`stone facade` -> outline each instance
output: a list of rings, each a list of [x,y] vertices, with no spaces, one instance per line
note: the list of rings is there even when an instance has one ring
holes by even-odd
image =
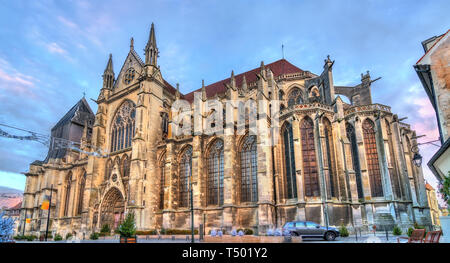
[[[164,79],[157,63],[158,51],[153,25],[142,61],[136,53],[132,39],[129,52],[119,74],[115,77],[111,55],[103,76],[104,83],[97,101],[98,107],[93,125],[86,121],[79,142],[84,152],[69,150],[62,156],[54,156],[30,165],[27,180],[21,218],[32,218],[32,222],[26,225],[26,233],[45,231],[46,213],[40,212],[39,205],[53,184],[53,198],[51,206],[51,231],[63,234],[73,232],[81,238],[107,224],[115,228],[126,212],[134,211],[138,230],[167,228],[190,229],[191,216],[189,187],[192,186],[192,198],[195,228],[205,222],[207,232],[210,228],[252,228],[260,233],[293,220],[308,220],[323,224],[365,227],[384,225],[391,227],[395,224],[406,227],[415,222],[428,226],[431,222],[422,170],[414,165],[412,148],[416,144],[415,133],[408,124],[401,122],[388,106],[372,103],[370,87],[372,82],[369,72],[361,75],[361,83],[353,87],[334,86],[332,70],[334,63],[329,57],[325,60],[323,72],[319,75],[300,69],[283,59],[235,76],[232,71],[231,77],[187,94],[182,94]],[[249,103],[243,113],[254,110],[258,113],[256,123],[258,127],[274,128],[276,119],[280,128],[252,136],[247,133],[252,127],[251,121],[229,122],[226,116],[225,133],[207,134],[195,131],[186,135],[175,134],[174,128],[194,126],[222,128],[209,118],[214,112],[210,107],[208,99],[233,100],[246,103],[252,100],[257,102],[254,107]],[[178,100],[184,100],[187,108],[176,113],[201,109],[200,114],[177,123],[171,108]],[[227,105],[224,109],[224,115],[240,115],[240,108]],[[100,148],[109,153],[101,157],[85,153]],[[351,104],[344,103],[339,94],[349,97]],[[242,135],[237,132],[239,127],[246,129]]]
[[[430,184],[426,183],[425,188],[426,186],[426,190],[428,201],[428,205],[430,209],[430,212],[432,223],[435,226],[440,226],[440,218],[439,220],[440,212],[439,205],[436,196],[436,192],[435,190]]]

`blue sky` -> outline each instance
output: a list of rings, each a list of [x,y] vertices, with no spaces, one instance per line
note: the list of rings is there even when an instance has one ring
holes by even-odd
[[[114,68],[117,75],[129,49],[129,38],[134,37],[136,50],[142,57],[150,26],[154,21],[160,55],[159,62],[164,77],[174,85],[179,81],[181,92],[186,93],[200,87],[202,78],[209,84],[225,78],[234,70],[237,74],[259,66],[260,60],[269,63],[281,58],[281,44],[285,45],[285,58],[302,69],[320,74],[324,59],[329,53],[335,62],[334,79],[336,85],[357,85],[361,73],[370,70],[372,78],[383,77],[372,85],[373,101],[392,106],[392,111],[403,117],[421,134],[428,135],[420,141],[437,140],[438,134],[432,108],[412,66],[424,54],[420,42],[430,37],[444,33],[450,26],[450,2],[445,0],[425,1],[214,1],[16,1],[0,0],[0,122],[49,135],[50,128],[86,93],[86,97],[96,99],[102,84],[101,76],[106,65],[109,52],[113,54]],[[17,141],[0,137],[0,185],[23,189],[25,177],[19,173],[27,171],[30,162],[45,159],[47,149],[37,142]],[[420,146],[425,164],[438,147],[432,145]],[[436,181],[424,164],[425,177],[435,187]],[[96,104],[90,101],[92,109],[96,112]]]

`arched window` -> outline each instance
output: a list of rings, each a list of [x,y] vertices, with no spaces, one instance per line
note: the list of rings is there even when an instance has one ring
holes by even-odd
[[[401,182],[397,168],[396,157],[395,159],[393,140],[392,136],[393,137],[390,125],[388,120],[385,119],[386,128],[388,137],[388,143],[389,153],[387,156],[388,166],[390,177],[392,184],[394,196],[397,199],[401,198],[402,196]]]
[[[288,107],[298,104],[303,104],[303,99],[301,90],[299,88],[295,88],[289,93],[288,100]]]
[[[113,164],[111,159],[108,159],[107,163],[106,161],[105,174],[105,181],[109,179],[111,175],[113,167]]]
[[[164,209],[164,196],[165,178],[165,161],[166,157],[165,153],[164,153],[160,160],[159,164],[160,174],[160,196],[159,205],[159,209]]]
[[[240,153],[241,182],[241,202],[255,202],[258,200],[257,181],[257,155],[256,136],[253,135],[251,136],[248,135],[244,140]]]
[[[86,180],[86,173],[85,171],[81,177],[80,176],[79,190],[78,199],[78,203],[77,214],[80,215],[81,215],[83,207],[84,192],[85,188]]]
[[[361,199],[364,197],[363,192],[363,188],[362,183],[360,166],[358,148],[355,131],[354,127],[351,124],[347,123],[346,126],[346,131],[347,137],[349,140],[351,144],[351,151],[352,157],[353,169],[355,173],[358,198]]]
[[[111,136],[111,152],[112,152],[131,147],[131,141],[134,135],[135,131],[135,104],[128,100],[121,105],[119,109],[116,113],[112,123]]]
[[[305,117],[302,121],[300,125],[301,137],[302,153],[303,163],[304,179],[305,187],[305,196],[311,197],[312,196],[320,196],[318,174],[318,169],[317,160],[315,152],[314,136],[314,132],[313,121],[309,117]]]
[[[64,209],[63,214],[64,216],[68,216],[69,208],[70,197],[71,191],[72,177],[72,173],[69,173],[66,179],[66,188],[64,205]]]
[[[285,173],[286,177],[286,198],[290,199],[293,198],[297,198],[296,172],[295,164],[295,160],[293,140],[293,134],[292,127],[290,123],[286,123],[284,127],[283,133],[284,147]]]
[[[129,177],[130,173],[130,160],[128,156],[126,155],[125,154],[122,158],[121,165],[122,171],[121,169],[122,177],[127,178]]]
[[[362,124],[363,136],[367,162],[367,167],[370,181],[371,191],[372,197],[379,197],[383,196],[383,191],[382,187],[381,174],[378,157],[376,141],[375,133],[374,124],[370,119],[366,119]]]
[[[188,207],[189,195],[189,181],[191,177],[192,173],[192,146],[189,145],[184,151],[182,155],[181,155],[179,167],[179,207]]]
[[[327,178],[327,193],[328,197],[336,197],[336,194],[338,186],[336,176],[336,163],[334,153],[334,143],[331,124],[327,118],[324,118],[322,122],[323,122],[324,131],[325,135],[325,148],[324,163],[328,169],[324,170],[325,174],[325,178]]]
[[[223,192],[224,160],[223,141],[219,139],[214,142],[209,151],[207,161],[208,168],[207,179],[207,205],[223,205]]]

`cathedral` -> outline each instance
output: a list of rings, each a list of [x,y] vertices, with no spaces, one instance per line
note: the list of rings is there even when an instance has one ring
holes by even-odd
[[[127,56],[118,74],[114,73],[113,60],[110,54],[103,76],[103,85],[99,91],[97,112],[93,113],[85,97],[72,107],[51,130],[52,142],[45,160],[31,163],[26,178],[23,206],[21,210],[20,233],[39,235],[46,232],[48,211],[41,209],[41,204],[51,195],[49,231],[64,236],[69,232],[80,238],[87,238],[106,224],[115,230],[128,212],[135,212],[137,230],[172,229],[190,229],[192,212],[195,229],[204,224],[205,230],[249,228],[260,234],[294,220],[312,221],[323,225],[357,227],[364,229],[399,226],[405,229],[413,224],[431,225],[430,215],[422,170],[414,161],[418,152],[415,132],[385,105],[372,102],[371,85],[374,81],[368,72],[361,75],[361,82],[353,86],[334,86],[333,62],[328,55],[319,75],[301,69],[284,59],[267,64],[261,63],[253,69],[208,85],[203,82],[198,89],[187,94],[180,93],[178,83],[174,87],[165,80],[158,64],[159,55],[154,27],[152,23],[143,61],[135,50],[132,38]],[[70,142],[77,147],[64,147],[62,140]]]

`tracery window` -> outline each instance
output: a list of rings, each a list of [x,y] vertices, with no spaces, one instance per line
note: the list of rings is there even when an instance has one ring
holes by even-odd
[[[244,140],[240,153],[241,182],[241,202],[256,202],[258,199],[257,192],[257,155],[256,136],[253,135],[251,136],[248,135]]]
[[[355,130],[353,126],[347,122],[346,127],[346,131],[347,137],[349,140],[351,144],[351,150],[353,169],[355,172],[356,181],[358,197],[360,199],[364,197],[363,192],[363,188],[362,183],[360,166],[358,148],[356,138]]]
[[[223,194],[224,160],[223,141],[219,139],[214,142],[210,149],[207,160],[208,167],[207,180],[207,205],[223,205]]]
[[[320,196],[318,174],[318,169],[317,160],[315,152],[314,136],[314,132],[313,121],[309,117],[305,117],[302,121],[300,125],[301,137],[302,153],[303,161],[304,181],[305,185],[305,196],[309,197],[316,196]]]
[[[286,178],[285,177],[286,185],[286,198],[290,199],[293,198],[297,198],[296,172],[295,163],[295,159],[293,139],[293,133],[292,126],[289,122],[285,124],[283,132],[284,148],[285,174]]]
[[[112,123],[111,136],[111,152],[113,152],[130,147],[132,139],[135,133],[135,104],[128,100],[121,105],[119,109],[116,113]]]
[[[105,181],[109,179],[111,175],[113,167],[113,164],[111,159],[108,159],[107,163],[106,161],[105,174]]]
[[[325,174],[325,178],[327,178],[327,197],[336,197],[337,188],[336,171],[336,163],[334,155],[334,144],[331,124],[328,119],[324,118],[323,122],[325,137],[325,156],[324,162],[328,169],[324,170]]]
[[[66,189],[64,205],[64,209],[63,214],[64,216],[68,216],[69,208],[70,197],[71,191],[72,177],[72,173],[69,173],[66,180]]]
[[[122,177],[128,178],[130,174],[130,160],[128,156],[126,155],[124,155],[122,159],[122,163],[121,168],[122,168],[121,173],[122,173]]]
[[[159,164],[160,174],[160,194],[159,205],[159,209],[164,209],[164,195],[165,177],[165,159],[166,157],[164,153],[160,160]]]
[[[126,72],[124,76],[124,83],[128,85],[128,84],[132,83],[131,82],[134,78],[136,73],[134,68],[130,67],[132,68],[129,68]]]
[[[299,88],[295,88],[289,93],[288,100],[288,107],[298,104],[303,104],[303,99],[301,90]]]
[[[189,145],[184,151],[180,159],[179,170],[179,207],[188,207],[189,195],[189,181],[191,177],[192,173],[192,146]]]
[[[366,119],[362,124],[363,136],[367,162],[367,166],[369,175],[371,190],[372,197],[379,197],[383,196],[383,191],[382,187],[381,174],[378,157],[376,141],[375,133],[374,124],[370,119]]]
[[[86,182],[86,173],[85,171],[81,177],[80,176],[79,190],[78,199],[78,203],[77,214],[80,215],[81,215],[83,207],[84,195],[85,186]]]

